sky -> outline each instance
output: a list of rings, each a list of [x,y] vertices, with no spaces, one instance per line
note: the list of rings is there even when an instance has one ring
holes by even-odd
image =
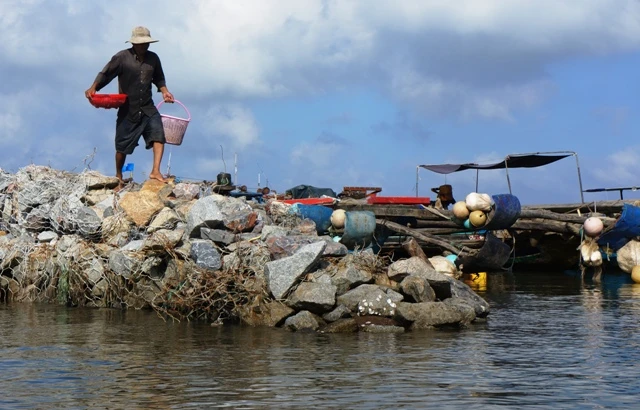
[[[509,170],[511,189],[523,204],[580,203],[579,167],[583,189],[640,186],[640,75],[640,2],[636,0],[189,0],[179,2],[168,0],[2,0],[0,8],[0,168],[11,173],[32,163],[75,172],[90,169],[114,176],[115,109],[94,109],[83,94],[114,53],[127,48],[133,26],[147,26],[158,41],[149,48],[160,56],[170,91],[192,115],[182,145],[167,145],[161,169],[185,181],[213,181],[220,172],[230,173],[235,184],[255,189],[266,186],[279,193],[301,184],[340,191],[346,186],[379,187],[388,196],[434,196],[430,189],[448,182],[457,200],[476,190],[494,195],[509,192],[505,171],[465,171],[445,176],[418,169],[417,165],[499,161],[509,154],[568,151],[577,154],[542,168]],[[126,161],[134,164],[133,180],[144,182],[151,168],[152,154],[141,144]],[[585,202],[619,199],[619,192],[583,193]],[[186,118],[187,113],[177,104],[160,106],[161,113]],[[100,93],[118,93],[115,80]],[[624,191],[625,199],[640,198],[640,191]],[[154,102],[162,99],[154,88]]]

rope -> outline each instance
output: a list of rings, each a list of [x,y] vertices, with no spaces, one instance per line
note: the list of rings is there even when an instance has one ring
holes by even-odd
[[[167,171],[166,175],[168,176],[171,175],[170,171],[171,161],[172,151],[172,147],[170,144],[168,160],[167,165]]]

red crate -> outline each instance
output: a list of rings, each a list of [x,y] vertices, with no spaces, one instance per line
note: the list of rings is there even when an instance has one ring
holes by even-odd
[[[367,204],[387,204],[410,205],[416,205],[420,204],[425,205],[430,205],[430,197],[421,197],[399,196],[374,196],[376,195],[367,197]]]

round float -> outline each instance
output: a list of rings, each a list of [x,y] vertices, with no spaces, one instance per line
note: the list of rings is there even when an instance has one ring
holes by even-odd
[[[592,237],[597,237],[603,231],[604,227],[602,220],[596,217],[590,217],[585,220],[583,226],[585,235]]]
[[[332,226],[337,229],[341,229],[344,228],[346,218],[346,214],[345,210],[341,209],[337,209],[332,212],[330,219]]]
[[[478,210],[474,211],[472,211],[469,216],[469,220],[472,225],[477,228],[484,226],[486,224],[487,218],[486,214],[482,211]]]
[[[467,219],[469,215],[470,212],[465,201],[459,201],[454,204],[453,209],[453,213],[456,218],[463,221]]]

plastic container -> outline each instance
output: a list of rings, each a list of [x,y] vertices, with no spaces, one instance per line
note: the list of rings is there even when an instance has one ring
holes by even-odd
[[[600,246],[608,246],[615,251],[623,247],[626,243],[640,235],[640,208],[631,204],[625,203],[623,205],[621,215],[615,223],[613,227],[608,229],[603,233],[600,236],[597,242]]]
[[[110,109],[111,108],[119,108],[125,102],[127,98],[127,94],[95,94],[90,97],[90,102],[94,107]]]
[[[375,214],[370,211],[348,211],[346,214],[344,232],[340,242],[345,245],[348,249],[352,250],[356,248],[363,249],[370,245],[374,238],[374,233],[376,229],[376,221]]]
[[[482,246],[478,252],[474,255],[458,256],[457,260],[459,264],[464,266],[464,272],[491,271],[500,271],[508,261],[511,255],[511,247],[491,233],[487,232]]]
[[[521,205],[519,200],[516,196],[509,194],[498,194],[491,197],[494,203],[494,205],[491,211],[487,213],[487,220],[483,228],[488,230],[507,229],[511,227],[519,218],[521,211]]]
[[[310,219],[314,221],[316,225],[316,230],[318,234],[322,234],[328,231],[331,226],[331,222],[330,219],[333,212],[332,208],[321,205],[307,205],[296,203],[291,206],[290,211],[298,215],[304,219]]]
[[[161,114],[161,118],[165,134],[166,144],[181,145],[188,125],[191,119],[191,115],[187,108],[179,100],[173,100],[181,106],[187,114],[188,118],[182,118],[164,114]],[[161,101],[157,106],[158,110],[165,101]]]

